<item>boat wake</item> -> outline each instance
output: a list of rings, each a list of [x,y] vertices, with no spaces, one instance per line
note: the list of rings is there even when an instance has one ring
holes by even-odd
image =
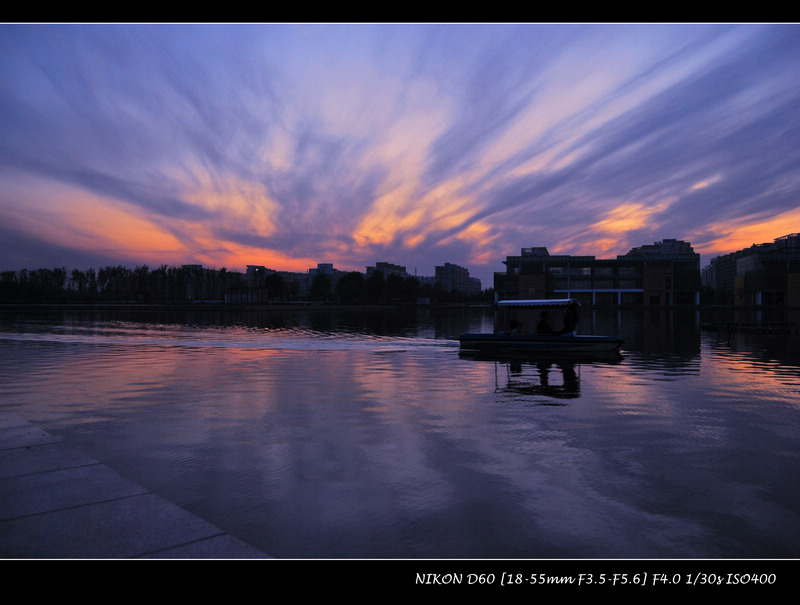
[[[131,346],[247,349],[252,350],[327,351],[362,350],[381,352],[398,352],[407,350],[426,349],[454,350],[459,346],[457,341],[430,337],[410,336],[388,336],[354,332],[322,332],[303,328],[282,329],[260,329],[171,326],[134,326],[118,325],[98,326],[63,327],[58,331],[21,330],[0,332],[0,340],[30,343],[73,344],[122,347]]]

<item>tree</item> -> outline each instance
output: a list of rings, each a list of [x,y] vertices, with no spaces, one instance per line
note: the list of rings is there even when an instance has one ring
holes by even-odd
[[[366,286],[363,274],[354,270],[342,276],[338,281],[336,287],[336,296],[343,304],[356,304],[363,301],[366,291]]]
[[[402,298],[403,294],[404,279],[399,275],[391,272],[386,278],[386,295],[389,300],[399,300]]]
[[[326,302],[330,299],[332,292],[332,285],[330,277],[326,274],[319,271],[312,280],[309,291],[309,295],[312,300]]]
[[[133,288],[136,300],[144,302],[150,302],[152,294],[150,280],[150,271],[148,265],[139,265],[141,266],[136,266],[133,272]]]
[[[279,273],[271,273],[265,277],[264,282],[269,300],[279,300],[284,298],[286,289],[285,279]]]
[[[420,295],[421,284],[418,278],[414,276],[409,276],[404,279],[403,288],[403,298],[404,302],[412,303],[416,303]]]
[[[384,301],[386,294],[386,284],[384,279],[384,275],[382,271],[373,271],[370,276],[366,280],[368,302],[376,303],[380,303]]]

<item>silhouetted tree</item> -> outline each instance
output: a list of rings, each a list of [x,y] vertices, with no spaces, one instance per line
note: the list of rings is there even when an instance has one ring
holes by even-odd
[[[21,291],[16,271],[4,271],[0,276],[0,301],[7,303],[13,303],[19,300]]]
[[[98,291],[97,274],[94,268],[90,268],[85,271],[86,276],[87,290],[87,296],[89,300],[94,301],[96,300],[98,295]]]
[[[372,272],[370,276],[366,280],[368,302],[375,303],[380,303],[384,302],[386,295],[386,284],[383,272],[377,270]]]
[[[403,286],[403,291],[402,298],[404,302],[411,303],[415,303],[420,296],[420,291],[421,285],[419,279],[414,276],[409,276],[404,279]]]
[[[271,273],[265,277],[264,283],[267,290],[269,300],[280,300],[284,298],[286,291],[286,286],[284,278],[277,273]]]
[[[346,274],[339,278],[335,289],[337,298],[344,304],[356,304],[363,301],[366,293],[366,286],[363,274],[357,271],[353,271]]]
[[[330,299],[332,292],[332,286],[330,277],[324,273],[320,272],[315,274],[309,289],[309,297],[313,300],[326,302]]]
[[[399,275],[391,272],[385,279],[386,283],[385,292],[386,297],[390,300],[397,301],[401,300],[403,294],[404,278]]]

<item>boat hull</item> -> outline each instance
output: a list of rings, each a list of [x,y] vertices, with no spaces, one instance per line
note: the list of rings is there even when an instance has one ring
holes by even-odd
[[[461,349],[465,351],[522,353],[527,354],[564,354],[609,353],[618,352],[624,341],[620,338],[607,336],[583,335],[561,335],[557,336],[539,335],[516,336],[497,334],[473,333],[465,333],[459,338]]]

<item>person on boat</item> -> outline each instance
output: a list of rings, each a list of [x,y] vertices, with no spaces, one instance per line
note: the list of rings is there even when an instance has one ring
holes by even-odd
[[[536,327],[536,334],[545,335],[551,335],[555,333],[555,331],[552,327],[549,322],[549,311],[542,311],[539,322]]]
[[[558,335],[576,335],[578,320],[578,306],[575,304],[570,304],[567,308],[564,314],[562,329],[557,332]]]
[[[520,323],[516,320],[511,320],[510,325],[510,335],[513,336],[518,336],[521,334],[520,327]]]

